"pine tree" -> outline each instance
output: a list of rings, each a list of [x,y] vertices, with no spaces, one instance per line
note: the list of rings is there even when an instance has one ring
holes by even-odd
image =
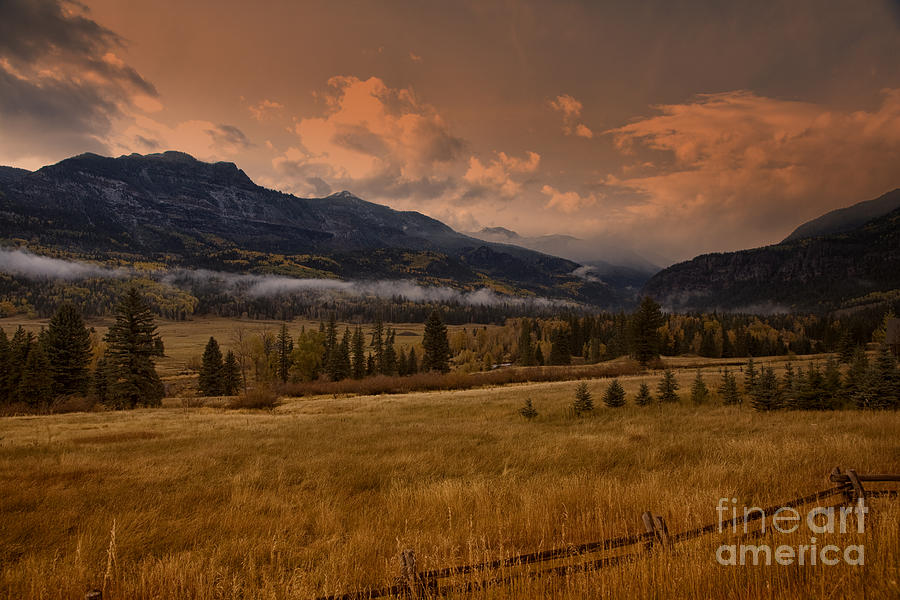
[[[531,399],[527,398],[523,406],[519,410],[519,414],[526,419],[530,420],[535,418],[539,415],[534,407]]]
[[[410,347],[408,356],[407,357],[407,374],[412,375],[417,374],[419,369],[416,352],[414,347]]]
[[[346,327],[339,346],[339,361],[338,363],[339,375],[342,380],[348,378],[352,375],[351,352],[351,342],[352,336],[349,327]]]
[[[867,396],[862,394],[864,386],[866,385],[869,368],[869,362],[865,351],[861,348],[857,348],[850,363],[844,378],[842,393],[844,400],[855,403],[860,408],[867,408]]]
[[[366,375],[369,376],[375,375],[377,372],[377,367],[375,358],[372,353],[367,354],[366,371]]]
[[[164,392],[162,383],[155,369],[153,359],[155,355],[157,334],[151,309],[135,287],[131,287],[118,306],[115,323],[110,327],[106,336],[107,348],[108,398],[114,408],[133,408],[139,405],[150,406],[159,406]]]
[[[828,408],[833,409],[838,408],[841,403],[841,375],[838,363],[833,357],[829,357],[826,362],[823,373],[823,390]]]
[[[87,393],[90,383],[91,339],[80,312],[69,303],[60,306],[51,319],[46,331],[45,346],[47,357],[50,363],[54,395],[59,396]]]
[[[446,328],[439,314],[435,309],[430,315],[425,325],[423,344],[425,350],[422,362],[422,370],[427,371],[449,372],[450,351]]]
[[[792,365],[789,361],[785,367],[785,371],[782,377],[782,381],[781,385],[782,391],[782,400],[785,407],[794,408],[797,403],[797,379]]]
[[[631,353],[642,366],[646,366],[651,361],[659,357],[660,342],[658,329],[664,324],[664,319],[659,305],[648,296],[644,298],[636,312],[632,316],[629,323]]]
[[[585,413],[593,411],[593,401],[591,392],[589,390],[586,382],[581,382],[576,386],[575,397],[573,404],[574,413],[579,416]]]
[[[757,382],[758,375],[754,360],[750,357],[746,365],[744,373],[744,393],[752,396],[755,387]]]
[[[893,409],[900,408],[900,372],[897,367],[896,361],[888,346],[883,343],[878,355],[870,367],[864,390],[866,400],[864,404],[866,408],[879,409]]]
[[[20,379],[16,395],[17,401],[26,404],[33,409],[49,406],[53,399],[53,382],[50,363],[41,343],[34,343],[29,351]]]
[[[92,390],[97,400],[102,404],[106,405],[110,404],[110,400],[108,392],[108,382],[109,378],[108,367],[108,361],[105,353],[99,357],[92,375]]]
[[[222,375],[221,379],[222,383],[222,395],[231,396],[236,395],[241,388],[242,382],[242,376],[239,364],[233,351],[229,350],[226,354],[222,367]]]
[[[771,367],[764,367],[760,372],[758,380],[753,386],[753,392],[751,395],[751,404],[756,411],[768,411],[775,410],[781,407],[781,394],[777,378],[774,371]]]
[[[741,396],[739,392],[736,378],[728,369],[724,369],[722,376],[722,379],[719,387],[717,391],[722,400],[723,404],[728,405],[736,405],[741,404]]]
[[[610,408],[618,408],[624,406],[626,402],[626,397],[624,389],[616,377],[609,384],[602,398],[604,405]]]
[[[292,362],[291,357],[293,350],[293,341],[288,331],[287,324],[283,322],[276,340],[276,369],[278,378],[285,384],[288,380]]]
[[[8,402],[11,396],[11,391],[9,385],[10,367],[11,359],[10,344],[6,332],[0,327],[0,405]]]
[[[403,376],[408,375],[408,362],[406,350],[401,346],[399,349],[397,359],[397,369],[398,375]]]
[[[384,367],[384,331],[383,324],[379,318],[374,324],[370,346],[373,350],[375,363],[375,373],[383,373]]]
[[[351,343],[352,361],[352,377],[355,379],[362,379],[366,374],[366,365],[363,333],[361,327],[356,327]]]
[[[534,356],[536,365],[543,366],[545,363],[543,351],[540,343],[538,343],[535,348],[535,352]]]
[[[635,404],[642,407],[647,406],[653,403],[654,399],[651,394],[650,389],[648,383],[642,382],[640,386],[639,391],[635,399]]]
[[[214,337],[210,337],[202,356],[200,372],[199,373],[199,389],[202,395],[207,396],[217,396],[223,394],[223,360],[220,348]]]
[[[696,405],[705,404],[709,399],[709,391],[702,377],[702,372],[698,370],[691,389],[691,401]]]
[[[564,329],[556,328],[551,335],[551,347],[549,361],[549,365],[567,365],[571,363],[571,351],[569,345],[569,336]]]
[[[671,403],[680,401],[677,392],[679,388],[674,372],[669,369],[665,369],[663,373],[663,378],[659,383],[657,389],[657,396],[661,403]]]
[[[535,364],[534,355],[534,348],[532,342],[532,326],[530,320],[525,319],[522,323],[520,335],[518,341],[518,356],[517,363],[522,366],[532,366]]]
[[[843,363],[849,364],[853,359],[856,349],[856,345],[849,330],[844,330],[842,333],[838,343],[837,350],[840,360]]]
[[[383,353],[382,374],[390,376],[396,375],[398,371],[397,355],[395,345],[395,333],[393,329],[388,328],[386,333]]]
[[[20,324],[17,328],[9,344],[9,370],[7,374],[7,388],[9,391],[8,401],[12,402],[16,400],[17,392],[26,361],[31,348],[35,342],[33,333],[25,330]]]

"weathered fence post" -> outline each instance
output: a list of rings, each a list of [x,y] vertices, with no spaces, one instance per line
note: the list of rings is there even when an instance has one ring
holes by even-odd
[[[98,589],[94,589],[89,591],[85,594],[85,600],[102,600],[102,591]]]
[[[853,491],[852,494],[851,501],[855,506],[860,500],[865,501],[865,491],[861,483],[857,472],[853,469],[848,469],[847,474]]]
[[[406,549],[401,552],[400,558],[401,560],[401,578],[408,588],[410,593],[415,597],[417,589],[417,573],[415,553],[412,549]]]
[[[672,546],[673,544],[669,536],[667,525],[662,516],[656,515],[654,518],[656,535],[663,546],[668,548]]]
[[[646,551],[652,551],[653,543],[655,537],[655,525],[652,513],[647,511],[642,514],[642,520],[647,533],[654,534],[649,536],[645,545]]]

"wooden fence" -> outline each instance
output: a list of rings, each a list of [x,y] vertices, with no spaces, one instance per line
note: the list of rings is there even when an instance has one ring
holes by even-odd
[[[773,514],[780,508],[795,508],[837,496],[842,498],[842,504],[855,505],[860,498],[897,498],[900,493],[899,489],[884,489],[883,484],[900,484],[900,474],[859,474],[853,469],[843,471],[836,467],[827,478],[834,486],[805,496],[791,499],[773,506],[728,520],[709,524],[674,534],[670,533],[663,517],[647,511],[642,514],[643,532],[632,535],[552,549],[541,550],[512,557],[478,563],[453,566],[424,571],[418,571],[414,549],[405,549],[400,554],[401,572],[395,583],[390,586],[320,597],[315,600],[360,600],[392,596],[415,597],[437,596],[450,591],[462,593],[509,582],[523,574],[496,575],[474,580],[459,582],[447,581],[462,575],[494,572],[527,565],[542,565],[527,572],[527,576],[563,575],[597,569],[634,560],[659,548],[666,549],[681,543],[764,518]],[[612,551],[628,548],[630,552],[609,555]],[[870,483],[876,484],[876,488],[871,488]]]

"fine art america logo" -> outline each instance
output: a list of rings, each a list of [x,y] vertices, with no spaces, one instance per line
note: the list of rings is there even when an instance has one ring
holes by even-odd
[[[842,561],[846,564],[856,566],[864,565],[864,546],[859,544],[840,546],[831,543],[823,545],[817,544],[817,536],[840,534],[862,534],[865,530],[865,519],[868,509],[861,498],[855,506],[832,506],[812,508],[805,516],[792,507],[782,507],[769,514],[759,507],[743,507],[743,513],[739,516],[736,498],[720,498],[716,509],[718,516],[720,533],[729,530],[735,534],[767,534],[767,520],[770,521],[771,533],[790,534],[809,534],[809,542],[797,545],[747,544],[723,544],[715,551],[716,559],[719,564],[727,566],[746,565],[788,565],[813,566],[819,564],[830,566],[836,565]],[[759,525],[751,525],[751,521],[758,521]]]

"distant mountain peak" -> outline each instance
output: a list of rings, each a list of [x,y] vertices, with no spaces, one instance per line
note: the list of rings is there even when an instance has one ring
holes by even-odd
[[[847,207],[831,211],[796,228],[782,243],[790,242],[795,240],[849,232],[870,221],[890,213],[900,207],[900,187],[872,200],[860,202]]]
[[[521,236],[516,232],[507,228],[499,226],[493,227],[485,227],[480,230],[479,234],[505,237],[509,239],[521,239]]]

